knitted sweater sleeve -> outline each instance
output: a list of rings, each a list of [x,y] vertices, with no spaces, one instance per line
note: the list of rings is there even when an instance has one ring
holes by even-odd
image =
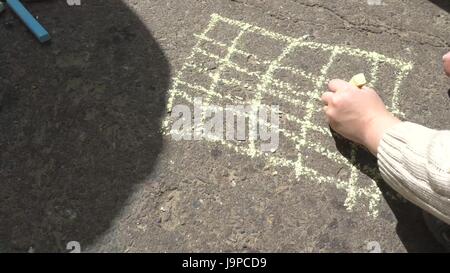
[[[414,123],[407,122],[403,122],[394,126],[385,132],[378,148],[377,158],[380,171],[383,178],[390,186],[401,194],[407,199],[418,206],[434,215],[448,224],[450,224],[450,131],[443,131],[433,130]]]

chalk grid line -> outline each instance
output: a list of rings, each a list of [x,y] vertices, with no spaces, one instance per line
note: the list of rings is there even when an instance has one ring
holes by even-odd
[[[401,83],[413,67],[412,63],[388,57],[378,53],[349,47],[306,41],[306,37],[294,38],[243,22],[212,14],[210,22],[201,34],[193,34],[197,41],[188,57],[174,78],[167,102],[167,111],[170,112],[177,97],[183,99],[192,104],[195,96],[186,92],[188,88],[203,95],[205,99],[203,103],[207,105],[215,99],[230,101],[228,104],[241,105],[246,101],[236,95],[222,94],[216,90],[219,84],[223,84],[227,86],[243,86],[252,91],[254,96],[248,103],[256,108],[260,107],[264,95],[273,97],[293,106],[306,109],[304,116],[300,118],[288,113],[283,113],[286,120],[293,122],[299,126],[300,132],[293,132],[279,127],[280,133],[295,144],[298,154],[297,161],[281,157],[275,154],[262,152],[256,148],[255,141],[249,141],[248,147],[236,144],[231,141],[220,139],[214,140],[241,155],[264,158],[270,167],[286,167],[294,170],[297,178],[303,177],[315,182],[333,184],[339,189],[345,190],[347,194],[344,206],[351,211],[360,199],[367,200],[368,215],[375,217],[378,215],[378,207],[381,197],[381,193],[374,181],[364,187],[358,185],[359,173],[357,167],[350,162],[355,162],[356,152],[355,145],[351,150],[350,161],[340,154],[307,139],[308,132],[313,131],[331,138],[330,129],[315,124],[311,121],[315,113],[320,112],[321,108],[317,106],[324,84],[328,79],[326,75],[338,55],[344,54],[368,60],[371,66],[370,77],[370,85],[374,85],[378,81],[379,65],[383,62],[394,67],[398,72],[392,92],[391,104],[387,107],[395,114],[403,116],[399,108],[399,96]],[[319,49],[330,54],[328,61],[322,66],[319,77],[297,68],[281,65],[282,61],[297,48]],[[249,33],[256,33],[286,45],[279,56],[271,61],[263,60],[251,53],[239,48],[239,43],[243,36]],[[303,149],[310,149],[338,164],[346,166],[350,171],[349,180],[344,180],[331,176],[323,175],[318,171],[305,165],[305,159],[302,155]],[[237,36],[232,40],[230,45],[208,37],[208,33],[214,29],[220,23],[224,23],[239,30]],[[274,73],[281,70],[286,70],[313,83],[314,89],[303,92],[298,92],[303,88],[274,77]],[[245,56],[253,56],[255,64],[269,66],[264,73],[252,71],[232,61],[234,54]],[[203,87],[194,82],[187,82],[181,79],[188,68],[213,79],[209,87]],[[224,68],[230,68],[240,74],[255,78],[258,83],[255,87],[250,87],[247,83],[235,78],[226,79],[221,77]],[[194,58],[199,55],[217,62],[219,66],[213,73],[196,65]],[[226,49],[225,57],[221,57],[202,48],[202,42],[207,42],[215,46]],[[170,114],[163,122],[163,131],[166,135],[170,134]],[[270,85],[278,89],[273,90]],[[268,122],[259,120],[264,123]]]

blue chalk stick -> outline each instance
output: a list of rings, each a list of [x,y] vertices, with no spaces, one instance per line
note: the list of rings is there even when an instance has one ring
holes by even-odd
[[[51,39],[49,34],[45,29],[31,14],[22,4],[19,0],[7,0],[8,5],[17,15],[29,29],[38,40],[42,43],[47,41]]]

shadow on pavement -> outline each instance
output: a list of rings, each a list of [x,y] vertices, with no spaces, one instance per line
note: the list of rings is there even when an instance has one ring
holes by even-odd
[[[424,219],[422,210],[420,208],[403,198],[397,198],[398,194],[383,180],[378,169],[377,160],[371,153],[364,148],[353,143],[345,139],[332,130],[334,140],[338,151],[345,157],[360,171],[375,181],[383,195],[383,197],[393,213],[397,220],[396,232],[408,252],[444,252],[445,250],[442,245],[437,242],[427,227]],[[356,146],[357,152],[354,160],[351,159],[351,149]]]
[[[162,147],[160,128],[170,76],[169,64],[159,45],[136,15],[121,0],[83,0],[81,7],[69,7],[65,1],[40,1],[26,4],[53,36],[53,41],[46,45],[40,45],[25,28],[19,20],[8,11],[1,14],[0,19],[0,129],[0,252],[25,252],[32,248],[37,252],[66,251],[67,241],[79,241],[82,248],[91,244],[110,227],[133,192],[135,186],[151,173]]]
[[[448,12],[450,12],[450,1],[446,0],[431,0],[429,1],[436,5],[445,10]]]

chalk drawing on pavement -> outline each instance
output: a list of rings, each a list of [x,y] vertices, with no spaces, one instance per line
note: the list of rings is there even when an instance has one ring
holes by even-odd
[[[366,207],[369,215],[377,217],[381,194],[375,182],[363,183],[358,170],[352,163],[356,163],[356,147],[352,147],[350,161],[329,145],[322,145],[327,141],[332,141],[332,135],[326,124],[317,121],[323,119],[321,95],[330,79],[336,77],[345,77],[349,79],[352,75],[332,75],[343,65],[361,63],[360,69],[367,69],[369,85],[385,91],[384,99],[390,111],[399,116],[404,116],[399,107],[399,97],[401,84],[413,67],[412,63],[373,52],[351,47],[314,42],[309,40],[307,36],[296,38],[278,33],[244,22],[227,18],[213,13],[210,21],[202,33],[194,35],[197,42],[181,68],[174,77],[167,104],[167,111],[171,110],[177,99],[182,103],[193,103],[195,97],[203,97],[203,103],[235,105],[246,104],[257,107],[263,104],[279,104],[283,113],[283,119],[279,129],[284,141],[290,144],[282,147],[280,153],[265,153],[256,148],[254,141],[241,142],[225,140],[216,140],[233,151],[242,155],[264,159],[269,166],[276,168],[287,168],[293,171],[296,177],[306,179],[316,183],[329,183],[346,192],[345,208],[352,210],[356,204]],[[345,169],[346,178],[322,173],[327,167]],[[163,132],[170,135],[170,116],[163,121]],[[378,79],[384,77],[394,78],[390,86],[384,86],[385,82]],[[311,61],[302,65],[302,59],[317,59],[311,66]],[[356,69],[354,73],[363,72]]]

